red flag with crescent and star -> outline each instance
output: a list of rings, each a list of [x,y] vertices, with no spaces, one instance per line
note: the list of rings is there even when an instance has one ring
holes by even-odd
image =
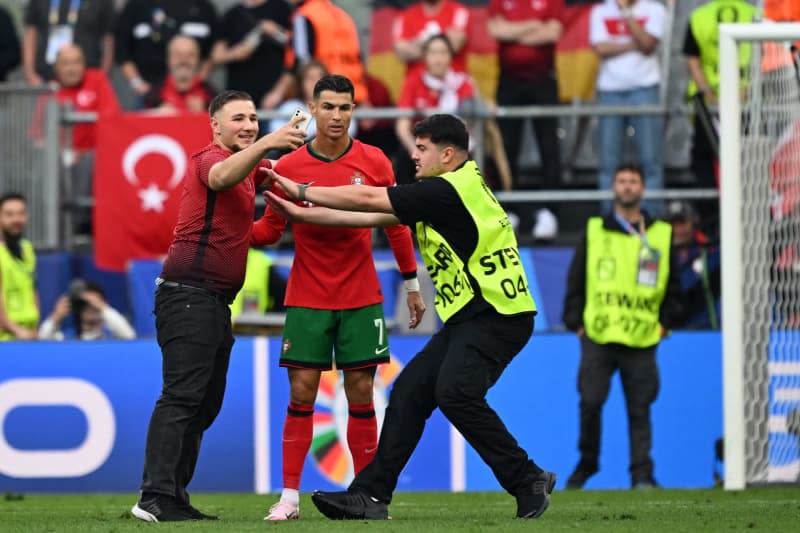
[[[95,201],[93,221],[96,265],[100,268],[117,271],[125,271],[128,260],[158,258],[165,255],[171,243],[190,155],[207,144],[211,135],[209,119],[205,114],[156,115],[129,113],[112,116],[100,117],[97,122],[97,140],[94,177],[94,197]]]

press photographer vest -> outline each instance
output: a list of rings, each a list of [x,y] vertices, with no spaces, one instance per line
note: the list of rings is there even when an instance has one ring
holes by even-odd
[[[32,243],[23,238],[20,242],[22,253],[22,260],[16,257],[10,253],[5,244],[0,242],[0,278],[2,282],[2,299],[7,317],[10,321],[27,328],[35,330],[38,326],[40,315],[36,303],[35,282],[36,258]],[[11,340],[16,338],[7,331],[1,331],[0,340]]]
[[[445,322],[475,297],[475,290],[469,277],[476,282],[484,299],[500,314],[509,315],[536,310],[536,306],[530,293],[514,233],[508,221],[508,217],[486,185],[475,162],[469,161],[455,171],[446,173],[440,176],[453,186],[477,228],[478,240],[476,247],[465,264],[448,243],[434,228],[422,222],[417,223],[416,229],[421,255],[436,288],[435,307],[440,319]]]
[[[648,247],[658,253],[658,267],[653,286],[639,284],[639,272],[642,254],[646,253],[641,236],[604,228],[602,217],[593,217],[588,220],[586,243],[586,302],[583,314],[583,323],[587,337],[598,344],[617,343],[636,348],[650,347],[658,343],[661,336],[660,332],[659,313],[667,288],[670,264],[671,226],[663,221],[655,221],[645,232]]]

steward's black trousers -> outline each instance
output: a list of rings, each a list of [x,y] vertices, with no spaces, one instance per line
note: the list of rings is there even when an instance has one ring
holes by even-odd
[[[542,470],[532,462],[485,399],[487,391],[493,386],[507,366],[528,341],[533,331],[533,314],[503,316],[490,309],[470,319],[454,324],[446,324],[404,368],[393,385],[382,428],[375,458],[354,480],[350,487],[389,503],[401,472],[419,441],[426,421],[437,406],[491,469],[503,488],[513,495],[530,486]]]
[[[233,341],[230,312],[226,298],[198,289],[182,287],[162,287],[157,290],[155,306],[157,339],[162,351],[162,366],[163,382],[162,391],[152,414],[148,430],[142,491],[172,496],[188,504],[186,488],[194,473],[203,433],[213,422],[220,410],[226,385],[226,378]]]
[[[584,335],[581,340],[582,353],[578,378],[578,388],[580,395],[580,429],[579,446],[582,467],[590,471],[597,470],[600,445],[602,407],[608,396],[612,375],[619,370],[627,407],[630,447],[630,471],[633,482],[651,480],[653,472],[653,462],[650,455],[652,439],[650,407],[657,397],[659,388],[659,376],[656,360],[656,346],[645,348],[633,348],[617,344],[602,345],[593,342]]]

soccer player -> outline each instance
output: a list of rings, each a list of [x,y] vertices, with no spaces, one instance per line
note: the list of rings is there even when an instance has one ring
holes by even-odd
[[[536,307],[529,291],[515,236],[505,212],[486,185],[475,162],[468,159],[468,133],[462,121],[453,115],[429,116],[414,127],[416,148],[412,155],[418,180],[411,184],[394,187],[321,187],[298,184],[270,172],[272,178],[288,197],[331,208],[303,208],[272,195],[269,200],[288,217],[302,222],[344,226],[415,224],[421,254],[437,289],[436,310],[444,325],[402,371],[393,386],[375,459],[356,476],[347,492],[315,492],[311,499],[324,515],[333,519],[387,519],[389,503],[401,472],[418,443],[426,421],[437,406],[489,466],[504,489],[516,497],[518,518],[538,518],[547,509],[557,476],[542,469],[531,460],[486,401],[486,393],[532,335]]]
[[[331,352],[335,352],[336,368],[344,371],[344,387],[349,409],[347,439],[356,474],[372,460],[377,446],[377,424],[373,403],[373,382],[376,366],[389,361],[387,335],[381,303],[383,299],[372,257],[370,228],[328,228],[296,223],[293,227],[295,243],[295,256],[287,287],[286,298],[287,315],[283,337],[280,366],[288,368],[290,395],[283,435],[283,471],[284,487],[279,502],[272,506],[266,520],[299,519],[299,490],[302,468],[312,440],[314,405],[322,371],[331,369]],[[302,148],[281,158],[277,164],[279,171],[291,179],[304,182],[310,178],[318,186],[354,185],[391,187],[395,184],[391,164],[381,150],[350,138],[347,132],[355,106],[353,83],[342,75],[326,75],[316,83],[309,109],[316,121],[316,137]],[[385,229],[406,286],[411,328],[416,327],[425,311],[416,276],[416,262],[409,228],[397,225]],[[263,245],[278,241],[286,225],[286,219],[268,208],[263,218],[254,224],[253,245]]]
[[[158,283],[155,305],[157,340],[162,351],[162,391],[151,417],[148,433],[141,496],[130,512],[137,518],[151,522],[215,519],[191,506],[186,488],[193,476],[204,431],[209,428],[221,409],[233,339],[229,306],[243,284],[255,203],[255,189],[263,178],[263,159],[268,150],[297,148],[303,143],[305,132],[294,127],[299,119],[295,118],[282,128],[256,141],[258,124],[255,106],[249,94],[238,91],[225,91],[214,98],[209,107],[214,141],[192,156],[181,199],[177,225]]]

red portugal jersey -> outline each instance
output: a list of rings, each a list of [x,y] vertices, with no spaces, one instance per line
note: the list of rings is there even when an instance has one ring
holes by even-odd
[[[370,228],[325,227],[308,224],[294,223],[295,256],[287,285],[285,305],[318,309],[354,309],[382,302],[383,298],[372,255]],[[336,160],[329,160],[313,152],[309,143],[295,151],[281,157],[276,167],[276,172],[299,183],[313,182],[313,186],[336,186],[356,184],[386,187],[396,185],[390,161],[380,149],[352,139],[351,147]],[[410,230],[406,225],[387,227],[386,232],[401,272],[406,273],[416,272],[416,262]],[[255,223],[252,243],[262,245],[277,241],[287,222],[271,209],[267,209],[262,219]]]
[[[256,181],[258,166],[241,182],[226,190],[214,191],[207,186],[210,167],[233,154],[212,142],[191,156],[189,171],[185,180],[173,242],[170,246],[161,276],[165,279],[208,289],[235,297],[243,284],[255,203],[255,186],[260,184],[261,178]]]
[[[498,52],[501,74],[514,79],[525,80],[533,80],[545,78],[550,75],[554,67],[555,44],[529,45],[513,41],[500,41]],[[507,20],[513,22],[532,20],[546,21],[555,19],[560,21],[564,13],[564,0],[489,0],[488,12],[490,18],[500,15]]]

